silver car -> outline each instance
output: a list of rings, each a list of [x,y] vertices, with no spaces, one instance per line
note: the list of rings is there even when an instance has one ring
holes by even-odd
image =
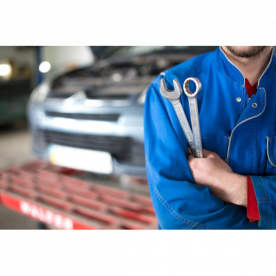
[[[78,69],[57,77],[51,81],[44,82],[33,91],[29,103],[28,114],[33,140],[32,146],[34,154],[57,165],[103,174],[128,174],[138,176],[146,176],[144,153],[143,112],[143,106],[147,89],[153,79],[162,71],[204,52],[212,50],[216,47],[195,47],[183,46],[173,47],[163,46],[141,47],[132,46],[128,47],[106,47],[100,53],[97,60],[93,66]]]

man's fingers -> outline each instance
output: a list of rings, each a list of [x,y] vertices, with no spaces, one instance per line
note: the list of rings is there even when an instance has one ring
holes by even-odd
[[[189,163],[190,163],[193,158],[194,160],[194,155],[193,157],[192,152],[190,147],[188,147],[188,151],[189,155],[187,159]]]
[[[217,156],[218,155],[214,152],[204,149],[203,150],[203,158],[212,158]],[[188,153],[190,154],[188,158],[189,159],[191,157],[193,157],[191,149],[188,147]]]
[[[205,149],[203,149],[203,157],[206,158],[211,158],[216,156],[217,154],[215,152],[209,151]]]
[[[196,157],[192,156],[194,155],[189,155],[188,158],[188,160],[190,160]]]
[[[205,149],[203,149],[203,157],[205,158],[209,158],[207,157],[211,154],[209,153],[213,153],[212,152]]]
[[[187,159],[189,166],[190,164],[195,157],[191,154],[190,154]]]

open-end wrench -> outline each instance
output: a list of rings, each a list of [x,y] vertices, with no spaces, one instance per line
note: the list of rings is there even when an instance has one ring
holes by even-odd
[[[201,158],[203,157],[202,145],[201,136],[200,126],[198,110],[197,99],[197,95],[201,89],[201,82],[196,78],[187,78],[184,83],[183,86],[184,91],[188,98],[192,126],[193,134],[193,139],[195,147],[195,151],[196,157]],[[192,80],[196,84],[196,89],[194,93],[190,92],[189,85]]]
[[[180,100],[179,100],[182,93],[182,91],[181,87],[176,79],[173,80],[174,90],[172,91],[167,88],[165,82],[165,80],[166,79],[162,78],[160,84],[160,91],[161,95],[170,101],[175,111],[187,140],[190,146],[192,152],[195,157],[196,155],[194,140],[193,135],[182,106]]]

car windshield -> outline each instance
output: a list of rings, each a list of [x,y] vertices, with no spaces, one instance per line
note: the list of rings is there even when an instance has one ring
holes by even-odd
[[[148,54],[156,52],[158,53],[175,52],[184,52],[197,53],[201,53],[214,50],[217,46],[125,46],[121,47],[106,47],[101,53],[99,57],[100,59],[105,58],[107,58],[123,56],[127,57],[128,56],[139,55]]]

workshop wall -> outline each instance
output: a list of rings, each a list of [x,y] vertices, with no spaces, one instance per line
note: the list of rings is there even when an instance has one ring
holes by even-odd
[[[33,67],[35,64],[35,58],[34,53],[32,48],[25,49],[23,50],[19,50],[18,45],[0,45],[0,60],[7,58],[11,58],[15,60],[20,65],[27,65],[31,67]]]
[[[30,68],[31,70],[31,78],[32,86],[35,86],[36,82],[36,78],[35,65],[36,64],[34,47],[29,47],[9,46],[1,46],[0,49],[0,63],[7,61],[11,61],[14,62],[17,69],[21,67]]]

